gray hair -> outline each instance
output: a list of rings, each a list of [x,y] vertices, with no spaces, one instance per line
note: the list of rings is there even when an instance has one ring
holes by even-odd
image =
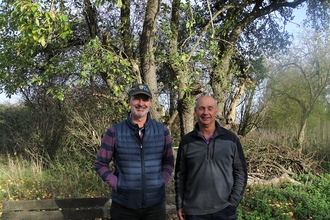
[[[215,102],[215,106],[218,107],[217,101],[214,97],[214,96],[207,93],[203,93],[199,95],[198,95],[195,100],[194,109],[198,108],[197,107],[198,100],[203,97],[209,97],[213,98]]]

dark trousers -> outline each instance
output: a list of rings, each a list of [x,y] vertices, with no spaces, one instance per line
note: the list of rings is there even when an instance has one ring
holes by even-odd
[[[162,203],[151,207],[138,209],[130,209],[123,207],[120,205],[116,203],[112,203],[110,210],[110,212],[111,220],[165,220],[166,216],[166,209],[165,202],[162,202]]]
[[[231,206],[227,206],[226,208],[215,213],[203,215],[186,215],[186,216],[185,220],[235,220],[237,219],[236,208],[237,207]]]

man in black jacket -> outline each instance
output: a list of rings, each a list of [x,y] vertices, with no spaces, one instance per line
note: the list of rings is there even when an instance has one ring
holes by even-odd
[[[215,99],[210,96],[202,96],[196,100],[195,111],[195,115],[198,120],[193,131],[185,135],[180,142],[175,170],[175,184],[177,213],[180,220],[199,220],[204,219],[221,220],[232,220],[237,219],[236,208],[242,198],[245,188],[247,180],[247,170],[245,158],[241,144],[237,136],[233,133],[221,127],[216,120],[218,109]]]

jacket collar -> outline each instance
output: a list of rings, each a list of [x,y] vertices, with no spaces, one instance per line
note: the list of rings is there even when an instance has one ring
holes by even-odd
[[[221,127],[221,126],[216,120],[215,122],[216,128],[214,133],[214,137],[218,136],[219,135],[225,134],[224,130],[223,129],[225,128]],[[194,131],[195,135],[199,135],[199,126],[198,122],[197,122],[194,127]]]
[[[129,112],[127,116],[126,123],[127,121],[128,126],[132,129],[137,129],[137,130],[139,129],[138,125],[133,122],[130,115],[131,115],[131,112]],[[147,119],[144,125],[144,128],[148,127],[148,126],[150,123],[150,114],[148,111],[147,115]]]

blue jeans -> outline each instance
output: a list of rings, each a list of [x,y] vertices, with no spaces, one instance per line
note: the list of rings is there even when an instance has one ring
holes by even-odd
[[[111,205],[110,212],[111,220],[165,220],[166,216],[166,209],[165,202],[163,202],[159,204],[151,207],[138,209],[129,209],[122,206],[116,203],[112,203]]]
[[[185,216],[185,220],[235,220],[237,219],[236,208],[235,206],[230,206],[232,205],[228,206],[222,210],[219,211],[215,213],[203,215],[187,215]]]

